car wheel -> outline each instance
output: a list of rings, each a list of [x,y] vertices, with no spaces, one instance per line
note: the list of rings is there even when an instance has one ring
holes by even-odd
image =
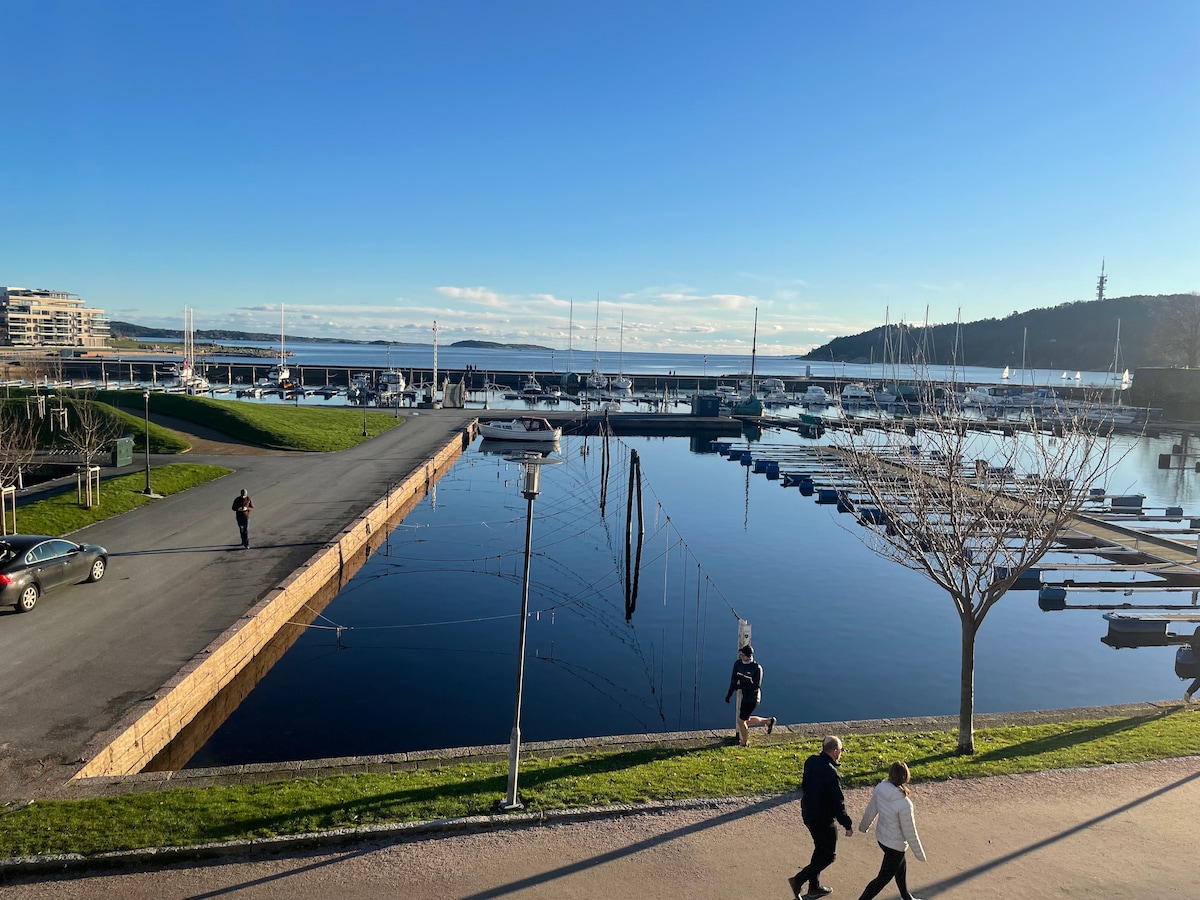
[[[87,580],[90,582],[97,582],[104,576],[106,569],[106,560],[102,557],[97,557],[93,562],[91,566],[89,576]]]
[[[32,610],[35,606],[39,597],[39,590],[36,584],[31,583],[21,590],[16,606],[17,612],[27,612]]]

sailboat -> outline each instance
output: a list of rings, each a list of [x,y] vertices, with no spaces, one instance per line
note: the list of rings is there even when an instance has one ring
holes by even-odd
[[[287,390],[295,387],[295,383],[290,376],[290,371],[287,366],[286,357],[284,327],[284,306],[281,301],[281,328],[280,357],[279,364],[268,371],[267,380],[282,390]]]
[[[188,307],[184,308],[184,356],[181,365],[178,370],[178,385],[188,394],[207,393],[210,388],[209,381],[202,375],[197,374],[193,369],[194,353],[194,311]]]
[[[1001,376],[1002,379],[1006,380],[1010,378],[1010,367],[1006,365]]]
[[[619,358],[619,374],[615,376],[611,379],[611,386],[614,391],[627,392],[631,390],[632,386],[632,380],[623,374],[623,310],[621,314],[620,325]]]
[[[608,388],[608,378],[599,370],[598,351],[599,296],[597,293],[593,359],[593,366],[591,371],[587,378],[587,385],[590,390],[602,391]]]
[[[745,396],[740,396],[737,402],[732,407],[733,415],[750,416],[761,416],[763,412],[763,404],[761,399],[757,396],[755,371],[756,366],[757,307],[755,313],[752,346],[749,393]]]

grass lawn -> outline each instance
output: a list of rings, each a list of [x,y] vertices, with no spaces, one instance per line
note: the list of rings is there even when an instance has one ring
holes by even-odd
[[[17,511],[17,524],[21,533],[62,535],[131,510],[153,501],[144,494],[145,482],[144,471],[103,480],[100,487],[100,504],[86,509],[79,505],[76,492],[71,490],[53,497],[18,506]],[[152,469],[151,490],[163,496],[174,494],[230,473],[231,469],[215,465],[172,464]]]
[[[294,834],[355,825],[425,820],[490,813],[506,791],[507,762],[461,764],[409,772],[307,779],[259,785],[170,790],[91,800],[38,802],[0,815],[0,857],[67,852],[86,854],[115,850]],[[1127,718],[995,728],[977,731],[977,752],[970,757],[956,756],[957,731],[844,736],[847,751],[840,764],[847,787],[876,784],[896,758],[909,762],[915,782],[1005,774],[1193,755],[1200,746],[1200,711],[1180,708]],[[754,796],[795,791],[805,757],[820,750],[818,739],[754,745],[699,749],[669,748],[570,754],[547,760],[528,758],[521,765],[521,797],[530,811],[637,803],[673,799]]]
[[[403,423],[403,418],[379,411],[264,404],[156,392],[150,396],[151,415],[160,414],[186,420],[219,431],[239,440],[268,448],[321,452],[347,449]],[[142,410],[143,398],[134,391],[101,391],[98,395],[103,401],[126,409],[136,414]]]

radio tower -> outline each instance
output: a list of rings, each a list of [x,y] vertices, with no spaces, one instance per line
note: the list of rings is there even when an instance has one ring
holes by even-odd
[[[1104,292],[1107,280],[1107,277],[1104,272],[1104,261],[1102,257],[1102,267],[1100,275],[1097,282],[1097,301],[1104,301]]]

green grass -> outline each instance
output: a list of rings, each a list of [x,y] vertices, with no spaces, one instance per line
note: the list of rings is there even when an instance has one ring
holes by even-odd
[[[157,392],[150,395],[151,414],[159,413],[199,424],[252,444],[269,448],[321,452],[344,450],[383,433],[402,423],[404,419],[384,412],[251,403]],[[134,391],[101,391],[98,396],[106,402],[129,409],[135,414],[143,410],[143,397]],[[363,435],[365,420],[367,435]]]
[[[507,764],[466,763],[410,772],[294,780],[270,784],[170,790],[91,800],[38,802],[0,816],[0,857],[52,853],[92,854],[104,851],[295,834],[345,826],[425,820],[489,813],[505,793]],[[1126,718],[997,728],[977,731],[977,754],[967,757],[956,755],[957,732],[891,733],[846,736],[841,771],[847,787],[875,784],[896,758],[908,761],[915,781],[957,779],[1193,755],[1200,746],[1200,713],[1185,708]],[[668,748],[571,754],[548,760],[525,758],[521,772],[521,794],[528,810],[537,811],[679,799],[778,794],[796,789],[804,758],[819,750],[819,740],[802,740],[758,745],[745,749],[730,745],[703,749]]]
[[[145,482],[144,471],[103,480],[100,487],[100,504],[89,508],[80,507],[74,488],[56,496],[17,506],[17,525],[21,533],[34,534],[62,535],[131,510],[153,501],[144,494]],[[151,486],[154,492],[164,496],[176,493],[228,474],[233,470],[221,466],[186,464],[171,464],[152,469]]]
[[[185,452],[191,449],[191,445],[177,434],[170,430],[151,422],[149,426],[151,454],[176,454]],[[143,415],[136,415],[121,409],[114,409],[113,414],[121,419],[123,434],[133,435],[135,452],[144,452],[145,446],[146,423]]]

